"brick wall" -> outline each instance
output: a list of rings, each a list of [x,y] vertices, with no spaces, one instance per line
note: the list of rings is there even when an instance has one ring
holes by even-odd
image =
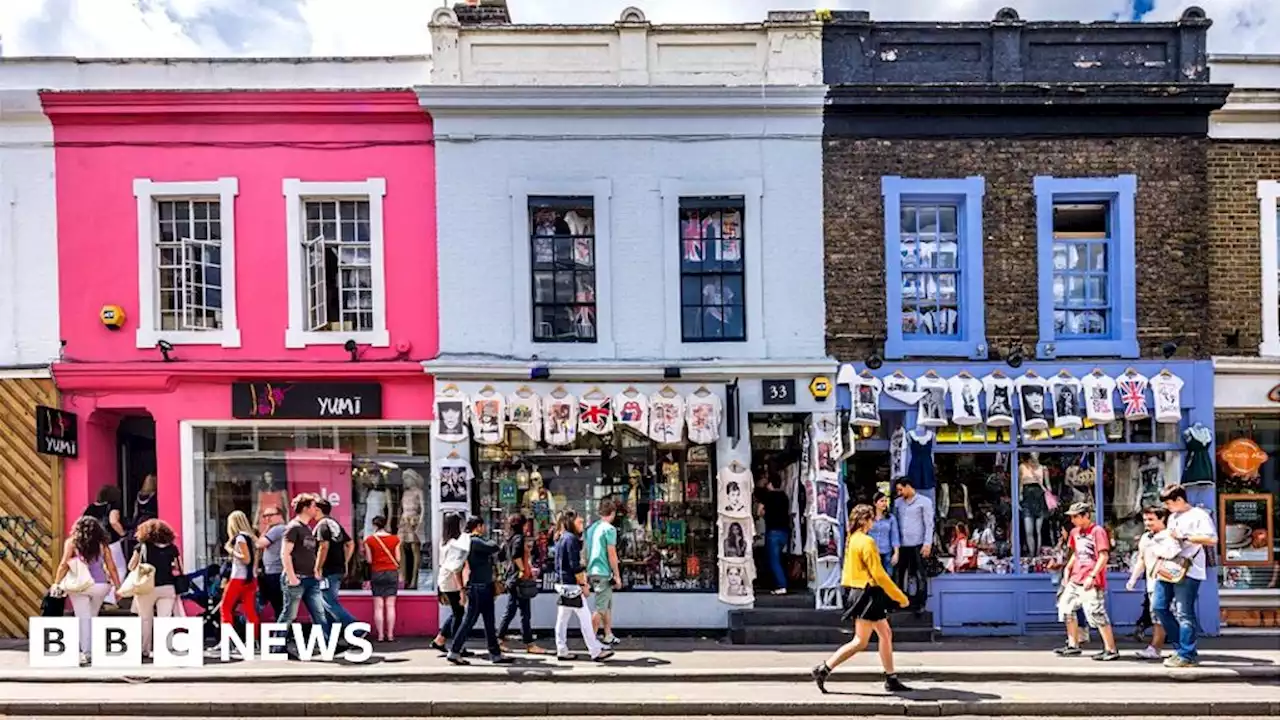
[[[1212,333],[1209,322],[1207,188],[1206,160],[1208,140],[1191,138],[902,140],[828,139],[824,143],[827,327],[828,351],[843,361],[862,360],[885,333],[884,249],[881,177],[954,178],[980,174],[987,180],[984,207],[984,253],[987,339],[1000,351],[1016,340],[1032,355],[1038,338],[1036,239],[1034,176],[1083,177],[1135,173],[1139,179],[1136,206],[1137,307],[1142,355],[1156,356],[1155,348],[1170,338],[1180,343],[1179,356],[1205,356]]]
[[[1257,270],[1261,252],[1257,181],[1262,180],[1280,180],[1280,141],[1212,141],[1208,155],[1209,179],[1209,304],[1214,323],[1210,348],[1215,355],[1256,355],[1261,341],[1261,279]],[[1239,329],[1238,342],[1232,335]]]

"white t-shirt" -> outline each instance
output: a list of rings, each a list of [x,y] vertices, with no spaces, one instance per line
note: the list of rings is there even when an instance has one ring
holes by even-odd
[[[1218,537],[1217,529],[1212,519],[1203,508],[1193,507],[1184,512],[1170,515],[1168,526],[1171,533],[1183,538],[1192,537],[1211,537],[1216,544]],[[1202,581],[1206,579],[1206,555],[1207,547],[1182,541],[1179,556],[1192,559],[1187,571],[1188,577]]]
[[[734,472],[727,466],[719,471],[719,514],[726,517],[751,517],[751,500],[754,489],[753,477],[750,471],[745,469],[741,472]]]
[[[877,427],[881,424],[879,403],[883,385],[879,378],[871,377],[866,377],[859,375],[849,384],[851,393],[853,409],[851,424],[859,426]]]
[[[966,377],[958,375],[947,380],[951,396],[953,423],[959,426],[969,426],[981,424],[983,420],[979,399],[983,392],[984,387],[983,382],[971,376]]]
[[[1049,405],[1050,400],[1046,381],[1042,378],[1028,375],[1024,375],[1015,382],[1020,401],[1023,430],[1043,430],[1048,428]]]
[[[647,436],[649,428],[649,402],[646,396],[638,392],[630,392],[624,391],[615,396],[613,404],[616,422],[620,424],[631,428],[642,434]]]
[[[457,507],[470,505],[470,488],[474,475],[470,465],[465,459],[447,459],[436,465],[435,470],[439,484],[440,505],[444,506]]]
[[[903,427],[898,427],[894,432],[891,438],[890,452],[891,456],[891,481],[907,476],[909,465],[909,461],[906,432]]]
[[[1010,427],[1013,423],[1013,400],[1015,396],[1015,390],[1013,380],[1009,378],[988,374],[982,381],[985,392],[987,408],[987,427]]]
[[[884,393],[906,404],[915,404],[919,399],[916,395],[914,380],[899,373],[895,373],[884,378],[883,383]]]
[[[716,394],[709,392],[704,396],[696,392],[688,397],[686,407],[686,420],[688,427],[688,436],[691,443],[706,445],[715,443],[720,438],[720,427],[722,419],[722,404],[720,399]]]
[[[1113,396],[1116,384],[1112,378],[1105,375],[1092,373],[1087,375],[1080,381],[1085,393],[1087,417],[1093,422],[1099,424],[1105,424],[1114,421],[1115,417]]]
[[[924,427],[944,427],[947,423],[945,412],[946,395],[948,388],[948,382],[940,377],[930,377],[926,375],[916,379],[916,388],[924,395],[919,399],[917,426]]]
[[[578,418],[580,431],[597,435],[610,435],[613,431],[613,421],[612,398],[606,397],[588,400],[584,398],[579,401],[579,411]]]
[[[504,397],[498,393],[489,395],[477,395],[472,399],[471,408],[471,425],[476,442],[487,445],[499,444],[505,440],[505,423],[506,409]]]
[[[1184,384],[1182,379],[1172,374],[1160,373],[1150,379],[1149,384],[1153,393],[1155,412],[1155,421],[1161,423],[1181,423],[1180,392]]]
[[[570,394],[566,394],[562,397],[548,396],[544,403],[544,428],[545,440],[548,444],[558,446],[566,446],[571,444],[576,440],[579,408],[577,398]]]
[[[1153,593],[1156,585],[1156,572],[1160,560],[1171,556],[1179,544],[1171,538],[1167,529],[1157,533],[1145,532],[1139,542],[1138,552],[1143,564],[1145,575],[1145,586],[1148,593]]]
[[[1131,374],[1127,373],[1116,379],[1117,387],[1123,407],[1123,412],[1125,420],[1141,420],[1150,416],[1145,393],[1149,380],[1143,375],[1136,373]]]
[[[535,441],[541,441],[543,418],[541,408],[540,396],[532,394],[527,397],[523,397],[518,394],[514,394],[508,398],[508,422],[523,432],[531,439]]]
[[[469,410],[469,400],[465,394],[455,394],[450,396],[437,396],[435,403],[435,430],[437,439],[445,442],[454,443],[465,441],[467,437],[466,423]]]
[[[684,432],[684,401],[678,394],[668,398],[659,392],[652,395],[649,400],[649,438],[661,444],[672,444],[680,442],[683,438]]]
[[[1054,407],[1055,427],[1069,429],[1077,429],[1082,427],[1082,421],[1080,405],[1080,393],[1081,385],[1080,380],[1073,377],[1056,376],[1049,382],[1049,386]]]

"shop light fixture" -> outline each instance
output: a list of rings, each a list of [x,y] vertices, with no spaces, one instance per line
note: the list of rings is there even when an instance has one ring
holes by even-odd
[[[551,373],[549,367],[545,366],[537,366],[530,369],[530,380],[545,380],[551,378]]]
[[[170,362],[174,360],[170,354],[173,350],[173,346],[170,342],[163,340],[159,340],[156,345],[157,349],[161,352],[164,362]]]
[[[359,350],[358,345],[354,339],[350,339],[345,342],[343,346],[344,350],[350,354],[350,362],[359,362]]]
[[[1175,341],[1167,341],[1162,345],[1161,349],[1164,359],[1169,360],[1175,355],[1179,347]]]
[[[1023,354],[1020,346],[1010,346],[1010,347],[1006,355],[1006,362],[1008,366],[1015,369],[1020,367],[1023,362]]]
[[[665,367],[663,371],[664,375],[664,379],[677,379],[681,378],[681,368],[676,366],[672,366],[670,367]]]

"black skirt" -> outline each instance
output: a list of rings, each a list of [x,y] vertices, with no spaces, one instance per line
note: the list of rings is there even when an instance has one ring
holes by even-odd
[[[874,586],[869,586],[865,588],[850,588],[849,593],[849,604],[844,615],[844,620],[863,620],[871,622],[875,622],[886,619],[894,603],[881,588]]]

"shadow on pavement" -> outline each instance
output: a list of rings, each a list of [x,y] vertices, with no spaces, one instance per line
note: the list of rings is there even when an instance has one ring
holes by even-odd
[[[842,695],[881,699],[892,697],[914,702],[937,702],[941,701],[974,702],[990,701],[1003,699],[1001,695],[990,693],[982,693],[950,688],[915,688],[907,692],[897,693],[869,693],[833,690],[828,691],[832,695]]]

